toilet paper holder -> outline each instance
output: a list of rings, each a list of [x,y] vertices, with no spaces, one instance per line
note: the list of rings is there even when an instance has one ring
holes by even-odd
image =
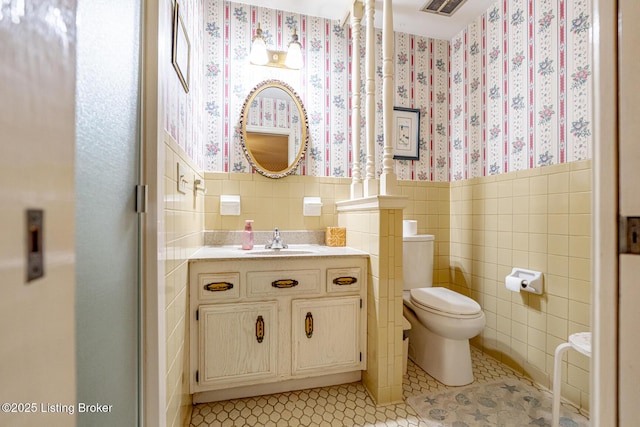
[[[507,281],[509,277],[515,278],[520,281],[521,290],[529,292],[540,295],[542,294],[542,272],[536,271],[520,268],[513,268],[511,273],[504,279]]]

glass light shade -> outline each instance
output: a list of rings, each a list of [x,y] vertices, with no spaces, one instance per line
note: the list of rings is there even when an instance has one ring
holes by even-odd
[[[298,69],[302,68],[303,62],[300,43],[296,41],[292,41],[289,45],[285,62],[285,66],[292,69]]]
[[[253,41],[249,58],[251,63],[257,65],[264,65],[269,62],[269,58],[267,50],[266,45],[262,37],[256,36]]]

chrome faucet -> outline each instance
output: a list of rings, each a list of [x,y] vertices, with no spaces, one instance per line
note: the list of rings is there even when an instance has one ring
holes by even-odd
[[[288,247],[288,245],[284,244],[283,243],[278,229],[277,226],[274,230],[273,238],[270,242],[265,245],[265,249],[284,249]]]

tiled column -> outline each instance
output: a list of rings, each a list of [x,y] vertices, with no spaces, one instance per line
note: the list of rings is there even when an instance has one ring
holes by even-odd
[[[338,203],[338,225],[347,228],[347,245],[368,252],[370,256],[367,299],[368,308],[367,321],[367,368],[363,376],[363,383],[377,404],[382,405],[402,401],[402,234],[403,209],[406,202],[406,197],[379,196]]]

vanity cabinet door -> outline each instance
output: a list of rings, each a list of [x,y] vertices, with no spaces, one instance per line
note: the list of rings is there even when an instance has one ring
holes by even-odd
[[[362,315],[361,300],[359,296],[354,297],[326,298],[311,300],[293,300],[292,305],[292,333],[293,337],[292,372],[293,376],[304,376],[319,373],[325,374],[351,371],[364,368],[361,344],[361,329]]]
[[[277,302],[208,305],[199,305],[198,323],[199,341],[198,388],[211,390],[228,387],[229,383],[238,384],[252,380],[275,377],[277,369],[276,365],[277,341]]]

